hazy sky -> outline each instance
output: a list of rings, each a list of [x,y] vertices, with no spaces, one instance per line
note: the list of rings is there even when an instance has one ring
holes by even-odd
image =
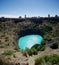
[[[47,16],[49,14],[52,16],[56,15],[55,14],[59,15],[59,0],[0,0],[0,17],[1,15],[10,16],[24,16],[26,14],[28,16]]]

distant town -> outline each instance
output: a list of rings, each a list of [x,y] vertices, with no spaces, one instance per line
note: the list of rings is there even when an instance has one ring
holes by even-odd
[[[0,18],[20,18],[18,19],[25,18],[41,18],[50,17],[59,17],[58,15],[52,16],[49,14],[47,15],[49,16],[41,16],[43,17],[39,16],[32,16],[34,17],[31,16],[29,17],[25,15],[23,16],[12,16],[12,15],[10,16],[6,15],[8,16],[2,15],[1,14]]]

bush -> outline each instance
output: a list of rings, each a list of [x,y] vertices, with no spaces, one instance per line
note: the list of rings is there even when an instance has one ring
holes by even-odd
[[[30,48],[32,49],[25,49],[27,50],[23,51],[23,55],[26,56],[27,56],[28,53],[29,56],[36,55],[37,54],[37,50],[34,48]]]
[[[44,51],[46,47],[44,46],[42,46],[40,50],[40,51]]]
[[[53,49],[57,49],[58,47],[58,42],[54,42],[51,47]]]
[[[44,51],[46,47],[45,46],[45,45],[41,46],[36,49],[39,51]]]
[[[35,65],[42,65],[44,62],[44,58],[42,57],[38,58],[35,60]]]
[[[43,65],[41,64],[45,65],[49,65],[48,64],[52,65],[57,64],[55,65],[59,65],[59,55],[53,54],[54,55],[40,57],[35,60],[35,65]]]
[[[32,50],[32,54],[36,55],[37,53],[37,51],[34,47]]]
[[[33,54],[31,49],[27,50],[28,55],[31,56],[33,55],[31,54]]]
[[[45,62],[48,62],[49,58],[50,57],[46,55],[45,57],[44,55]]]
[[[44,46],[46,45],[41,45],[41,46],[37,44],[35,45],[30,49],[25,49],[27,50],[23,51],[23,55],[26,56],[27,56],[28,53],[29,56],[36,55],[37,55],[38,51],[44,51],[46,47]]]
[[[50,26],[44,25],[41,30],[42,30],[44,34],[50,33],[52,31],[52,27]]]
[[[49,63],[50,61],[52,65],[54,64],[58,64],[59,62],[59,56],[54,54],[55,55],[50,56],[49,59]]]
[[[26,56],[27,56],[27,54],[30,56],[32,56],[32,50],[30,49],[25,49],[27,50],[23,51],[23,55]]]
[[[3,54],[6,55],[13,55],[12,51],[8,50],[6,50],[6,52],[5,50]]]
[[[43,43],[41,45],[37,44],[32,47],[33,48],[37,50],[35,51],[44,51],[46,47],[45,48],[45,43],[41,42]]]
[[[46,40],[44,40],[40,43],[43,45],[47,44],[46,43]]]
[[[26,52],[30,55],[28,56],[36,55],[37,54],[37,50],[34,48],[32,49],[30,49]]]

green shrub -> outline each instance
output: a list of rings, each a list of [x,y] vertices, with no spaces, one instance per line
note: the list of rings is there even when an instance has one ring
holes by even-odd
[[[40,50],[40,51],[44,51],[45,50],[45,46],[42,46]]]
[[[49,58],[49,56],[45,55],[47,56],[42,57],[45,59],[45,62],[48,62]]]
[[[0,48],[4,48],[5,47],[1,45]]]
[[[35,45],[30,49],[25,49],[27,50],[23,51],[23,55],[26,56],[28,53],[29,56],[36,55],[37,55],[38,51],[44,51],[45,49],[45,45],[40,45],[42,46],[35,44],[37,45]]]
[[[44,34],[50,33],[52,30],[52,26],[44,25],[41,30],[42,30]]]
[[[6,50],[6,52],[5,50],[3,54],[6,55],[13,55],[13,52],[9,50]]]
[[[44,46],[46,45],[43,45],[39,47],[36,49],[39,51],[44,51],[46,47]]]
[[[30,48],[32,49],[25,49],[27,50],[23,51],[23,55],[26,56],[27,56],[28,53],[29,56],[36,55],[37,54],[37,50],[34,48]]]
[[[36,55],[38,51],[34,48],[32,48],[32,54]]]
[[[45,65],[44,64],[45,61],[43,57],[39,57],[41,58],[37,58],[35,61],[35,65],[43,65],[41,64]]]
[[[57,49],[58,47],[58,42],[54,42],[51,47],[53,49]]]
[[[40,43],[43,45],[47,44],[46,43],[46,40],[44,40]]]
[[[59,55],[53,54],[54,55],[40,57],[35,60],[35,65],[43,65],[41,64],[45,65],[49,65],[48,64],[52,65],[57,64],[55,65],[59,65]]]
[[[37,44],[32,47],[31,49],[34,48],[37,50],[35,51],[44,51],[46,47],[45,48],[45,43],[40,44],[42,45]]]
[[[59,62],[59,56],[55,54],[51,56],[50,55],[49,62],[51,62],[52,65],[54,64],[58,64]]]

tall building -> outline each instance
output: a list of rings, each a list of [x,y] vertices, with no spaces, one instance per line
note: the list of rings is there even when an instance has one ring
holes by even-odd
[[[26,20],[26,16],[25,14],[25,18]]]
[[[50,14],[48,14],[48,18],[50,18]]]

